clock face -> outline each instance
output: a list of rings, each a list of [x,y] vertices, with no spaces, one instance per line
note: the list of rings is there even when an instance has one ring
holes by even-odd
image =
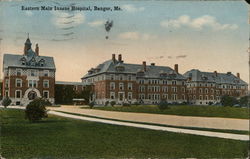
[[[29,92],[28,96],[29,100],[33,100],[37,97],[37,93],[34,91],[30,91],[32,92]]]

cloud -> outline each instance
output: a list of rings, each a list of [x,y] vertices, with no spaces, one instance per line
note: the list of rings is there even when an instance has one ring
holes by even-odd
[[[136,6],[129,4],[125,4],[127,5],[123,5],[122,8],[124,10],[128,12],[132,12],[130,13],[134,12],[137,12],[144,11],[145,8],[143,7],[134,7]]]
[[[33,14],[33,12],[29,11],[25,11],[25,14],[28,16],[32,16]]]
[[[219,23],[215,17],[209,15],[205,15],[197,18],[189,18],[191,17],[187,15],[183,15],[176,19],[166,20],[165,20],[160,23],[161,26],[164,27],[178,28],[187,26],[194,29],[200,30],[204,28],[205,27],[210,28],[216,31],[221,30],[234,30],[238,28],[238,25],[234,24],[223,24]]]
[[[120,37],[118,38],[125,39],[135,40],[139,39],[139,33],[137,32],[126,32],[122,33],[118,35]]]
[[[104,20],[98,20],[90,22],[87,24],[92,27],[97,27],[103,25],[104,25]]]
[[[186,55],[180,55],[176,56],[176,59],[185,58],[188,56]]]
[[[82,13],[77,13],[73,15],[75,16],[72,16],[72,13],[69,13],[57,11],[51,11],[52,15],[53,15],[51,19],[53,24],[57,27],[61,28],[68,27],[69,27],[70,24],[70,27],[74,27],[79,25],[85,22],[85,15]],[[68,18],[69,17],[71,18]]]
[[[146,40],[153,39],[157,38],[157,36],[145,33],[133,32],[125,32],[118,35],[118,37],[122,39],[133,40]]]

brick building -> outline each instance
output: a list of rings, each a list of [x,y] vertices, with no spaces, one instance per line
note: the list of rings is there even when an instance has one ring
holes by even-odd
[[[103,104],[107,101],[116,101],[116,103],[131,103],[138,102],[146,104],[155,104],[159,102],[164,99],[171,103],[181,103],[187,101],[186,94],[186,78],[178,73],[178,64],[175,65],[174,69],[166,66],[158,66],[152,63],[148,66],[144,60],[141,64],[129,64],[124,62],[120,53],[117,60],[114,53],[111,59],[101,64],[94,68],[91,68],[86,75],[82,77],[82,81],[84,85],[93,85],[94,93],[92,99],[98,104]]]
[[[28,37],[24,45],[24,50],[23,55],[11,54],[4,54],[3,61],[3,88],[2,93],[3,91],[3,97],[9,97],[12,101],[12,105],[27,105],[29,102],[37,97],[42,97],[47,99],[54,104],[54,96],[55,74],[56,70],[53,57],[43,56],[39,56],[39,48],[37,43],[34,52],[31,47],[33,45]]]
[[[192,69],[192,70],[186,72],[184,75],[187,79],[186,86],[187,84],[187,95],[189,103],[194,104],[201,105],[205,105],[219,103],[222,96],[227,95],[237,97],[239,97],[247,95],[248,91],[248,84],[242,80],[240,79],[240,75],[241,74],[237,73],[237,77],[230,72],[224,73],[218,73],[217,71],[211,72],[203,72],[196,69]]]

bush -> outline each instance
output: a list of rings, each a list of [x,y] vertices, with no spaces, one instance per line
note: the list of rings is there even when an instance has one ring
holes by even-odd
[[[110,104],[112,107],[117,103],[115,101],[111,101]]]
[[[108,106],[109,102],[110,101],[106,101],[105,104],[105,106]]]
[[[166,109],[168,109],[168,103],[166,101],[162,101],[158,104],[158,108],[162,111]]]
[[[236,98],[231,96],[225,95],[226,96],[222,96],[221,100],[221,104],[224,106],[235,106],[233,105],[238,104],[238,102]]]
[[[130,106],[130,104],[128,103],[123,103],[122,106]]]
[[[88,104],[92,110],[93,106],[94,108],[95,103],[93,102],[91,102]]]
[[[241,97],[239,101],[239,105],[244,107],[245,105],[245,107],[248,106],[249,106],[249,96],[243,96],[245,97]]]
[[[38,99],[35,99],[28,104],[25,111],[25,118],[32,122],[40,120],[43,118],[44,118],[48,117],[46,107],[45,107],[47,102],[46,101],[46,100],[40,98],[36,98]]]
[[[3,99],[2,104],[6,109],[7,107],[8,106],[12,103],[10,102],[12,102],[10,98],[8,97],[7,97]]]
[[[141,104],[138,102],[134,102],[133,105],[138,106]]]

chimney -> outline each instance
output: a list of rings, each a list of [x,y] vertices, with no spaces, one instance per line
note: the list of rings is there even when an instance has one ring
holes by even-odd
[[[178,64],[175,64],[174,67],[174,71],[175,69],[176,73],[180,73],[178,71]]]
[[[35,51],[37,56],[39,56],[39,47],[37,43],[36,46]]]
[[[217,75],[217,71],[214,71],[215,76],[217,77],[218,73]]]
[[[146,71],[146,61],[143,61],[143,70]]]
[[[115,59],[115,54],[112,54],[112,61],[115,62],[116,58]]]
[[[240,73],[237,73],[237,78],[240,78]]]
[[[118,56],[118,61],[121,62],[122,62],[122,55],[120,53]]]
[[[151,63],[151,66],[155,66],[155,63]]]

